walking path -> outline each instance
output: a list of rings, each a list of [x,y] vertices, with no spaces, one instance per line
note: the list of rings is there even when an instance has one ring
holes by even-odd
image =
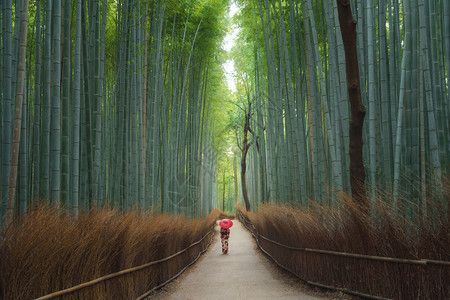
[[[257,247],[251,235],[242,225],[239,221],[233,219],[234,225],[231,229],[229,244],[229,251],[227,255],[221,254],[221,244],[219,235],[217,233],[211,248],[199,262],[195,264],[193,268],[176,281],[173,293],[164,295],[157,298],[166,299],[196,299],[206,299],[210,300],[221,299],[329,299],[337,298],[336,294],[323,294],[302,285],[284,280],[287,276],[280,273],[276,267],[272,266],[262,254],[258,253]]]

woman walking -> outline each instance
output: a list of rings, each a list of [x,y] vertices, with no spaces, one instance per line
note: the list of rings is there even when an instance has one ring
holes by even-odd
[[[232,227],[233,223],[231,220],[228,219],[224,219],[219,222],[220,228],[221,226],[220,232],[221,236],[222,248],[222,252],[223,254],[227,254],[228,252],[228,241],[230,234],[230,228]]]

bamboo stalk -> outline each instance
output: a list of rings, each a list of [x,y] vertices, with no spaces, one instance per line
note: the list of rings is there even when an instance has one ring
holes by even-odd
[[[20,51],[18,70],[18,78],[17,90],[13,137],[12,144],[12,150],[11,165],[9,177],[8,198],[6,210],[6,224],[9,225],[13,220],[14,207],[17,177],[19,150],[19,146],[21,130],[22,114],[25,82],[25,70],[26,54],[27,36],[28,14],[28,0],[24,0],[22,16],[21,17]]]

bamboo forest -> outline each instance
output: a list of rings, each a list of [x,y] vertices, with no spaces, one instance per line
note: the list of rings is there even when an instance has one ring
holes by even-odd
[[[138,272],[59,297],[66,299],[136,299],[145,292],[157,290],[208,248],[209,232],[213,242],[216,220],[230,218],[237,224],[231,231],[230,246],[238,247],[232,235],[240,226],[277,265],[310,284],[356,296],[395,299],[442,299],[450,297],[449,277],[450,125],[450,97],[448,75],[450,68],[450,0],[27,0],[0,0],[0,33],[0,299],[33,299],[185,251],[181,257]],[[339,258],[330,261],[313,256],[291,256],[293,248],[341,253],[404,260],[412,266],[397,268],[387,262],[364,265]],[[360,281],[344,276],[342,270],[363,276]],[[47,267],[45,272],[32,262],[42,261]]]

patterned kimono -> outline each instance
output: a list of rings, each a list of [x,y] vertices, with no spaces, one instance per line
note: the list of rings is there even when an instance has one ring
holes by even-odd
[[[222,246],[222,252],[223,254],[227,254],[228,250],[228,241],[230,233],[230,229],[225,229],[221,228],[220,230]]]

